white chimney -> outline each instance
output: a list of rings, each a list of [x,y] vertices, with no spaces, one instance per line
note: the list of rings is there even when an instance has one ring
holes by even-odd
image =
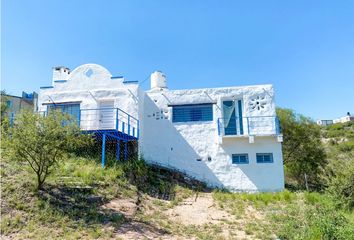
[[[163,72],[159,71],[156,71],[151,74],[151,89],[167,89],[167,80],[166,76]]]
[[[66,67],[62,66],[56,66],[58,67],[53,67],[53,71],[52,86],[55,86],[57,82],[58,83],[63,82],[67,80],[68,80],[70,73],[70,69]]]

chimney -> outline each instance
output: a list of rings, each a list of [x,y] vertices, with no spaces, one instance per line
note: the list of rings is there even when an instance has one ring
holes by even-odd
[[[151,89],[161,89],[159,90],[167,89],[167,80],[166,76],[163,72],[159,71],[154,71],[151,75]]]
[[[68,80],[70,73],[70,69],[66,67],[62,66],[56,66],[58,67],[53,67],[53,71],[52,86],[54,86],[61,81],[63,82],[64,81]]]

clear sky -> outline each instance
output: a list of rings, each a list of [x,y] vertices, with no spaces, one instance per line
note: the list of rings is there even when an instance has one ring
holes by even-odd
[[[103,65],[114,75],[122,75],[128,80],[144,81],[153,70],[162,70],[167,75],[169,88],[174,89],[231,86],[270,83],[275,85],[277,106],[292,108],[315,119],[320,118],[329,119],[345,115],[347,111],[354,113],[354,0],[328,1],[282,1],[229,1],[217,0],[184,1],[148,0],[144,1],[94,0],[62,0],[58,1],[30,0],[2,0],[1,12],[1,88],[12,94],[19,94],[23,91],[38,91],[40,86],[51,85],[52,66],[63,65],[73,69],[81,64],[94,63]],[[145,89],[149,87],[149,80],[141,84]]]

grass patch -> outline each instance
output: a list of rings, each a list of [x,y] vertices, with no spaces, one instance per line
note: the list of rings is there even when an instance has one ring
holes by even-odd
[[[62,163],[55,169],[43,191],[34,192],[34,182],[28,180],[35,179],[27,170],[28,166],[4,159],[2,160],[1,185],[2,200],[3,206],[1,210],[2,217],[1,222],[1,234],[14,236],[16,238],[46,239],[49,235],[52,238],[85,238],[89,239],[101,237],[105,237],[109,231],[105,231],[105,226],[109,224],[115,227],[119,227],[124,220],[124,216],[118,212],[102,209],[101,206],[113,198],[118,197],[125,193],[125,195],[135,195],[134,189],[123,176],[123,170],[119,167],[110,168],[103,171],[100,165],[87,159],[77,158],[71,158]]]

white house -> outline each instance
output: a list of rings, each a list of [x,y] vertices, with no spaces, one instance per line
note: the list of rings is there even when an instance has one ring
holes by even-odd
[[[353,116],[348,112],[346,116],[335,119],[333,119],[333,123],[343,123],[350,122],[354,122],[354,116]]]
[[[74,116],[83,131],[93,133],[104,142],[110,140],[119,142],[138,141],[139,154],[148,162],[179,170],[212,186],[226,188],[233,191],[281,191],[284,187],[283,159],[281,147],[282,137],[276,116],[274,98],[274,91],[272,85],[262,85],[220,88],[173,90],[168,90],[166,77],[162,72],[156,71],[151,76],[151,89],[145,92],[139,86],[137,82],[129,82],[120,77],[114,77],[104,67],[94,64],[85,64],[72,71],[64,67],[53,68],[53,81],[51,86],[41,88],[39,95],[39,110],[47,112],[53,109],[59,109]],[[102,160],[104,161],[104,144],[102,144]]]

